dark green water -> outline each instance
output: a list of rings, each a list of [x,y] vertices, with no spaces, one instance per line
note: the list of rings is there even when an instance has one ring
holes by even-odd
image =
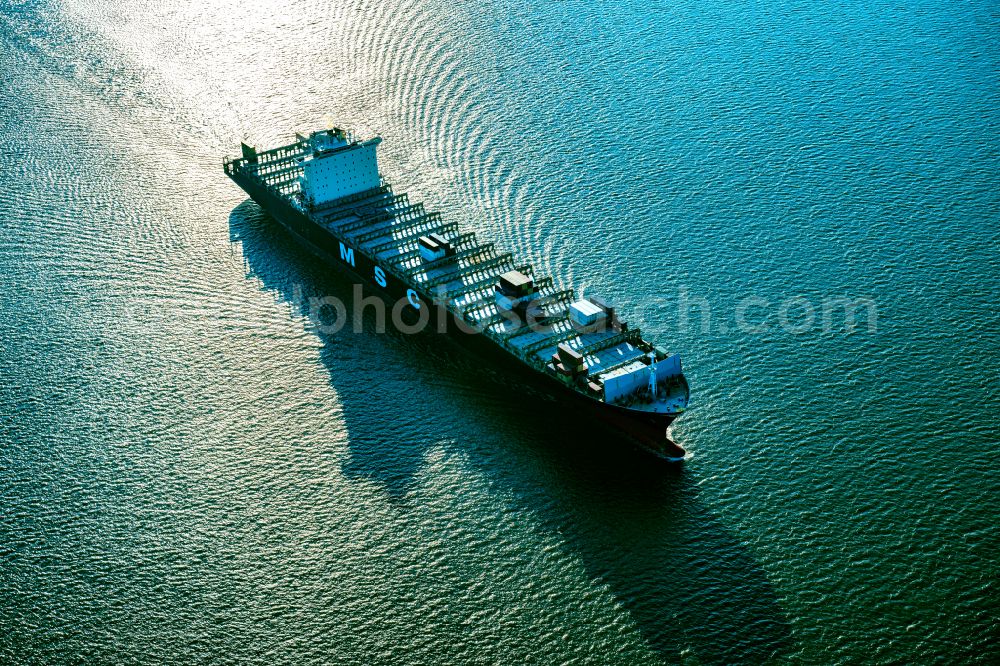
[[[1000,14],[995,3],[661,3],[359,2],[180,3],[0,2],[0,662],[481,663],[996,663],[998,656],[998,419],[1000,251]],[[245,135],[264,146],[330,122],[383,136],[382,170],[398,187],[570,286],[610,295],[647,333],[683,354],[693,405],[672,435],[695,455],[680,469],[663,468],[522,395],[510,381],[430,337],[364,331],[323,334],[307,314],[310,296],[350,296],[352,286],[290,242],[222,173],[221,161]],[[844,322],[844,298],[859,306],[853,328]]]

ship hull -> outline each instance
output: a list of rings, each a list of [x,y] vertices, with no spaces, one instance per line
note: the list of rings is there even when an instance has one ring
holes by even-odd
[[[684,460],[685,450],[667,438],[666,430],[678,414],[652,412],[632,409],[595,400],[572,389],[558,379],[537,370],[484,335],[463,331],[457,326],[448,326],[450,338],[477,356],[491,358],[506,369],[511,367],[540,387],[544,386],[551,397],[571,410],[594,415],[612,430],[623,433],[641,449],[661,459],[672,461]],[[390,273],[373,258],[314,221],[286,201],[258,183],[235,172],[229,176],[299,243],[349,277],[378,290],[395,302],[405,299],[410,306],[432,308],[433,299]]]

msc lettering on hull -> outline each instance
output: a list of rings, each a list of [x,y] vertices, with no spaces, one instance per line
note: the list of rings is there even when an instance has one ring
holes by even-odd
[[[339,244],[340,251],[340,255],[341,259],[349,263],[353,267],[355,266],[354,249],[347,247],[342,241]]]
[[[348,247],[344,242],[339,242],[340,258],[352,266],[356,267],[354,248]],[[374,280],[381,288],[387,288],[387,278],[384,269],[376,264],[374,267]],[[407,290],[407,300],[412,307],[417,310],[421,310],[421,302],[416,291],[412,288]]]

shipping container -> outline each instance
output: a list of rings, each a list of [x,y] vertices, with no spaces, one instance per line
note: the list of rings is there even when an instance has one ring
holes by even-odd
[[[428,236],[421,236],[418,240],[419,248],[421,256],[425,261],[432,261],[443,258],[446,254],[446,249],[437,242]]]
[[[502,290],[511,296],[525,295],[529,293],[533,290],[533,279],[518,271],[513,270],[502,274],[499,278],[499,284]]]
[[[599,321],[603,321],[607,315],[605,311],[593,303],[587,300],[579,300],[569,304],[569,312],[571,320],[579,326],[586,327],[596,326]]]

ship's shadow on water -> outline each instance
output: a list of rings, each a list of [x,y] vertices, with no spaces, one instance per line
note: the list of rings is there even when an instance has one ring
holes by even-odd
[[[786,652],[791,632],[766,573],[702,502],[690,472],[618,446],[612,435],[546,401],[540,392],[525,393],[518,383],[496,369],[481,366],[454,344],[433,333],[406,335],[391,330],[375,335],[373,311],[368,310],[362,335],[345,326],[339,333],[315,333],[323,342],[320,355],[341,404],[348,434],[348,453],[341,466],[345,477],[380,483],[390,500],[404,505],[430,450],[436,448],[452,449],[506,495],[512,495],[563,539],[594,579],[602,581],[628,613],[651,648],[668,660],[710,664],[762,662]],[[351,307],[353,284],[299,246],[249,199],[235,208],[230,215],[230,240],[241,245],[250,275],[304,316],[309,298],[336,297]]]

